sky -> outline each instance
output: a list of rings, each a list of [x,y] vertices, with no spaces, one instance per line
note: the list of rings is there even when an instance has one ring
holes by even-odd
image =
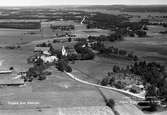
[[[167,0],[0,0],[0,6],[33,6],[54,5],[110,5],[117,4],[134,5],[150,5],[154,4],[152,5],[160,4],[164,5],[166,4],[167,6]]]

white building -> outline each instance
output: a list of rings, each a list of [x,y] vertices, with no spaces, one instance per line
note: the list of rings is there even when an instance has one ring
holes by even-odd
[[[51,63],[57,61],[58,61],[58,60],[57,56],[53,56],[43,55],[40,57],[44,62],[45,63]]]

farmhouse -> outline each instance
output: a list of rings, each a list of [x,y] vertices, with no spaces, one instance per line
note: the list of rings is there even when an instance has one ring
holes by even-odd
[[[55,61],[59,61],[58,60],[57,56],[51,56],[47,55],[43,55],[40,57],[44,62],[45,63],[51,63]]]

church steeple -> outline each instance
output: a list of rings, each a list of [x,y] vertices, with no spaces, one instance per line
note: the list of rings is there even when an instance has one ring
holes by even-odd
[[[63,56],[67,56],[67,52],[64,46],[62,46],[62,54]]]

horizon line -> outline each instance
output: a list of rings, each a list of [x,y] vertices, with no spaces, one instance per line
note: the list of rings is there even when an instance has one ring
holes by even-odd
[[[3,5],[5,6],[0,5],[0,7],[40,7],[55,6],[167,6],[167,4],[56,4],[54,5]]]

